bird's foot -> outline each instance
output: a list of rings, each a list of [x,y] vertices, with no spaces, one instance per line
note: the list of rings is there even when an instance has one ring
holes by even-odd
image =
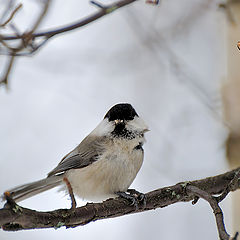
[[[129,193],[123,192],[117,192],[116,194],[120,197],[125,199],[129,201],[136,209],[137,211],[139,208],[139,203],[143,203],[143,206],[141,207],[145,208],[146,206],[146,199],[144,194],[139,192],[134,189],[128,189],[127,192]]]
[[[139,202],[143,204],[143,208],[147,207],[146,206],[146,198],[145,194],[142,193],[134,189],[128,189],[127,192],[128,192],[132,195],[137,197],[135,198],[137,198]]]

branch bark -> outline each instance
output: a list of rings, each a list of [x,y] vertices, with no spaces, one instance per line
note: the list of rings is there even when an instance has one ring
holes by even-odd
[[[0,225],[3,230],[14,231],[26,229],[53,228],[58,228],[64,226],[67,228],[81,226],[97,220],[110,218],[151,210],[158,208],[162,208],[178,202],[182,202],[193,201],[194,205],[197,202],[196,197],[205,199],[209,202],[214,211],[219,232],[220,239],[230,239],[228,234],[225,229],[222,212],[218,204],[223,198],[214,197],[214,195],[223,193],[225,197],[230,191],[234,191],[240,188],[240,180],[239,175],[240,171],[240,167],[236,169],[220,175],[199,180],[179,183],[175,185],[158,189],[145,194],[146,204],[139,203],[139,208],[137,209],[124,199],[119,198],[107,200],[101,203],[89,203],[82,207],[74,209],[62,209],[46,212],[40,212],[22,207],[14,203],[9,203],[4,206],[6,207],[0,210]],[[236,239],[238,234],[236,234],[232,239]]]

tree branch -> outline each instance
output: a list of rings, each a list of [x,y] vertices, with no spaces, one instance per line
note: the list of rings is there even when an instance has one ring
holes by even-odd
[[[14,231],[26,229],[53,228],[58,228],[64,226],[68,228],[83,225],[97,220],[111,218],[139,212],[147,211],[158,208],[162,208],[175,203],[180,202],[192,201],[196,203],[196,198],[202,198],[209,202],[215,214],[220,239],[230,239],[228,234],[225,229],[222,211],[218,204],[218,198],[213,196],[214,195],[223,193],[225,195],[240,188],[240,179],[239,177],[240,167],[236,169],[217,176],[207,178],[200,180],[179,183],[173,186],[158,189],[145,194],[145,203],[139,203],[139,208],[136,209],[134,206],[130,205],[128,201],[120,198],[112,199],[107,200],[101,203],[89,203],[82,207],[74,209],[62,209],[46,212],[40,212],[22,207],[18,205],[10,200],[3,209],[0,209],[0,225],[3,230]],[[237,239],[237,235],[233,239]]]
[[[198,197],[205,199],[210,205],[211,206],[216,219],[216,222],[219,234],[219,238],[222,240],[227,240],[231,237],[230,236],[226,231],[223,218],[223,213],[216,199],[212,195],[207,192],[202,190],[195,186],[187,186],[187,192],[188,190],[190,194],[191,193],[197,196]]]
[[[32,34],[32,39],[43,37],[50,38],[56,35],[70,31],[71,31],[84,26],[114,11],[120,8],[130,4],[138,0],[121,0],[111,4],[103,6],[102,4],[100,8],[100,4],[94,1],[90,2],[93,4],[98,6],[99,10],[95,13],[85,18],[79,20],[74,23],[71,23],[65,26],[56,28],[52,30],[48,30]],[[7,41],[12,40],[21,39],[21,36],[10,35],[4,36],[6,35],[1,35],[1,40]]]
[[[36,30],[47,12],[50,0],[45,0],[43,9],[40,15],[39,15],[30,31],[21,34],[15,31],[15,35],[0,35],[0,45],[4,46],[7,51],[5,54],[10,56],[10,64],[7,64],[5,72],[7,73],[0,80],[0,84],[4,84],[7,86],[9,74],[12,68],[12,63],[16,56],[24,56],[33,54],[48,42],[48,40],[57,35],[71,31],[77,29],[86,25],[120,8],[137,1],[138,0],[121,0],[109,5],[104,5],[94,1],[91,1],[91,3],[98,7],[99,10],[95,13],[85,18],[81,19],[74,23],[71,23],[65,26],[56,28],[52,30],[48,30],[40,32],[35,33]],[[4,24],[0,25],[0,27],[4,27],[11,21],[15,14],[19,9],[23,5],[19,5],[11,14],[11,15]],[[16,47],[11,47],[5,42],[12,41],[13,40],[21,40],[20,45]],[[16,30],[16,26],[11,26],[14,27]],[[38,38],[41,41],[37,41]]]
[[[5,27],[13,18],[17,12],[22,6],[22,3],[18,4],[18,5],[12,12],[9,18],[2,24],[0,24],[0,27]]]
[[[7,63],[5,73],[3,76],[1,80],[0,78],[0,85],[4,83],[7,87],[8,85],[8,78],[10,73],[16,56],[18,56],[18,52],[19,52],[26,48],[30,47],[32,49],[32,53],[35,49],[34,48],[33,35],[35,31],[38,27],[47,13],[50,2],[50,0],[45,0],[41,13],[37,18],[31,29],[32,30],[27,33],[19,34],[15,25],[11,25],[12,29],[14,29],[16,37],[17,37],[21,40],[20,44],[16,47],[11,47],[3,40],[1,34],[0,37],[0,43],[7,48],[9,57],[8,65]],[[2,27],[6,26],[12,19],[16,13],[22,6],[21,3],[11,14],[11,15],[7,21],[2,25],[0,26]]]

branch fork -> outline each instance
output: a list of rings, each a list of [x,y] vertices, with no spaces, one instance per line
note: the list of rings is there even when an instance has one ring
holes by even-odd
[[[226,197],[231,191],[235,191],[240,188],[239,174],[240,168],[236,169],[216,176],[194,181],[179,183],[175,185],[155,190],[144,194],[144,204],[141,204],[141,208],[137,208],[128,201],[121,198],[109,199],[101,203],[89,203],[82,207],[67,209],[61,209],[45,212],[40,212],[22,207],[11,201],[11,198],[5,194],[7,201],[7,203],[3,209],[0,209],[0,226],[3,230],[14,231],[27,229],[52,228],[58,228],[64,226],[67,228],[80,226],[99,220],[111,218],[150,210],[158,208],[162,208],[178,202],[184,202],[191,201],[194,205],[201,198],[207,201],[210,205],[214,214],[218,230],[219,238],[222,240],[237,240],[238,234],[237,232],[231,239],[225,228],[223,213],[219,205],[219,199],[214,196],[224,194]]]

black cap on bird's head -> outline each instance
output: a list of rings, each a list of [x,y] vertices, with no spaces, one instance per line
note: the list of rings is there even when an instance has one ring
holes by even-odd
[[[107,113],[103,119],[108,118],[108,121],[123,120],[133,120],[135,116],[139,116],[138,115],[135,110],[131,105],[132,104],[125,103],[121,103],[113,106]]]

